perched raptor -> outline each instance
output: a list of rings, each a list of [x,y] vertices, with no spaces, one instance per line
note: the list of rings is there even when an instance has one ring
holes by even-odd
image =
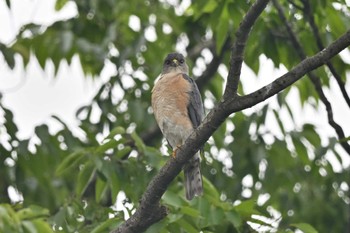
[[[176,149],[182,145],[195,128],[199,126],[202,120],[204,113],[202,101],[198,88],[194,80],[189,77],[188,72],[188,67],[182,54],[178,53],[170,53],[165,59],[163,66],[162,72],[152,91],[152,105],[155,117],[161,131],[168,142],[173,149],[173,156],[176,157]],[[200,170],[200,155],[198,151],[184,167],[185,182],[186,198],[191,201],[195,195],[199,195],[203,194],[202,177]]]

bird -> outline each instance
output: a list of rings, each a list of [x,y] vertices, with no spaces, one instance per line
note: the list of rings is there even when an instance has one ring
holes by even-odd
[[[180,53],[175,52],[167,55],[164,61],[161,73],[152,90],[152,95],[151,99],[154,115],[157,123],[163,135],[172,149],[173,149],[172,156],[176,158],[176,150],[185,142],[188,137],[201,123],[204,116],[204,109],[202,99],[198,88],[195,82],[189,75],[189,68],[185,61],[185,57]],[[203,192],[202,176],[200,168],[200,152],[198,151],[184,166],[184,180],[186,196],[187,200],[192,200],[194,196],[201,196]]]

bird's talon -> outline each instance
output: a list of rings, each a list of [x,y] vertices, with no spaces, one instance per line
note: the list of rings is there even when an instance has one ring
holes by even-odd
[[[173,158],[176,158],[176,154],[177,150],[181,147],[179,146],[175,146],[177,147],[173,150],[172,155]]]

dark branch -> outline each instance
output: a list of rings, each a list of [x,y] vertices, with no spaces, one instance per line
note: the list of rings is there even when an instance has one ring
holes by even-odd
[[[249,34],[255,22],[265,8],[269,0],[257,0],[248,11],[242,21],[236,33],[236,39],[233,46],[230,61],[230,67],[225,91],[224,98],[237,95],[238,86],[240,79],[241,69],[246,42]]]
[[[288,4],[289,3],[297,9],[302,10],[303,10],[303,7],[297,4],[293,1],[292,0],[288,0]]]
[[[345,135],[341,126],[334,121],[332,107],[330,103],[325,95],[323,91],[321,82],[319,78],[313,72],[309,72],[308,74],[321,100],[324,104],[326,108],[328,119],[329,124],[333,127],[337,134],[341,145],[346,150],[349,155],[350,153],[350,145],[344,140],[345,136]],[[302,47],[292,29],[285,16],[282,8],[278,2],[277,0],[273,0],[273,3],[276,8],[278,12],[279,16],[286,26],[287,32],[293,45],[293,46],[296,50],[301,60],[305,60],[306,56]],[[326,61],[327,64],[330,61]]]
[[[317,53],[317,54],[302,61],[296,66],[288,72],[277,79],[271,83],[250,94],[232,99],[230,101],[229,107],[232,113],[251,107],[257,104],[278,93],[294,83],[311,71],[325,64],[329,60],[350,45],[350,30],[336,40],[323,50]]]
[[[310,5],[309,0],[303,0],[302,2],[304,6],[304,14],[306,19],[307,19],[312,31],[314,36],[316,40],[316,43],[319,49],[320,50],[324,49],[324,46],[320,36],[318,28],[315,22],[312,10]],[[339,75],[332,63],[330,61],[326,63],[326,64],[334,77],[335,78],[344,98],[349,107],[350,107],[350,99],[348,94],[345,88],[345,84],[342,79],[340,73]]]

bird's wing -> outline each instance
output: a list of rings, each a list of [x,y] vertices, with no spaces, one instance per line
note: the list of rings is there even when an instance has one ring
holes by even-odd
[[[197,128],[200,124],[202,121],[204,114],[204,110],[202,101],[200,93],[198,88],[194,80],[192,79],[187,75],[186,74],[182,74],[183,78],[187,80],[191,85],[191,89],[189,93],[189,100],[187,108],[189,117],[192,123],[193,127],[193,128]]]

